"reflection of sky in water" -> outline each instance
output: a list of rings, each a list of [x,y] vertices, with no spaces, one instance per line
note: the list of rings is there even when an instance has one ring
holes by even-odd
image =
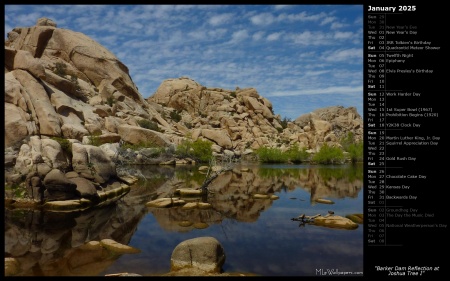
[[[225,247],[226,260],[223,269],[227,272],[249,272],[267,276],[287,276],[316,275],[316,269],[347,271],[363,271],[363,230],[361,225],[355,230],[344,230],[308,225],[299,227],[299,222],[290,220],[304,213],[311,216],[317,214],[325,215],[330,210],[334,211],[336,215],[344,216],[348,214],[363,212],[363,195],[362,189],[356,198],[331,199],[336,204],[311,204],[309,192],[299,188],[289,192],[283,191],[276,193],[280,198],[274,201],[271,207],[261,213],[257,221],[252,223],[240,222],[226,218],[221,224],[212,224],[208,228],[185,233],[169,232],[162,229],[151,213],[147,214],[140,223],[129,244],[142,250],[140,254],[122,256],[102,274],[121,272],[133,272],[144,275],[163,273],[170,271],[170,258],[173,250],[181,241],[202,236],[213,236]]]

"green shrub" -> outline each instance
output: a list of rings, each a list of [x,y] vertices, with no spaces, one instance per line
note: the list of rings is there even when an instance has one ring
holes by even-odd
[[[193,128],[192,127],[192,123],[188,122],[184,122],[184,126],[189,129]]]
[[[201,162],[209,162],[209,161],[212,157],[212,145],[211,141],[198,139],[192,143],[193,155],[194,158],[199,160]]]
[[[296,145],[291,146],[286,152],[290,161],[294,163],[301,163],[307,160],[308,160],[309,156],[309,154],[310,153],[306,152],[306,147],[305,147],[301,149],[299,148],[298,144],[294,144]]]
[[[196,141],[188,140],[190,139],[185,139],[178,145],[175,152],[178,156],[183,157],[187,157],[192,158],[198,162],[207,163],[213,157],[212,152],[212,145],[211,141],[198,139]]]
[[[287,153],[283,153],[280,148],[275,148],[259,147],[255,152],[260,162],[267,163],[283,163],[288,161],[289,157]]]
[[[358,142],[355,141],[354,134],[353,132],[348,132],[346,136],[341,139],[340,144],[342,145],[343,149],[349,153],[351,161],[354,162],[362,161],[363,159],[363,143],[362,141]]]
[[[76,83],[74,84],[78,84],[78,80],[77,76],[72,74],[70,77],[71,82]]]
[[[348,149],[350,145],[355,143],[354,138],[354,133],[352,132],[348,132],[346,136],[343,137],[340,141],[340,143],[345,151],[348,151]]]
[[[137,120],[138,125],[143,128],[149,129],[154,131],[161,132],[161,130],[158,126],[156,122],[151,121],[151,120],[142,119],[138,121]]]
[[[351,161],[354,163],[359,161],[363,161],[363,153],[364,151],[363,142],[357,142],[359,143],[352,144],[348,147],[347,152],[349,153]]]
[[[175,111],[171,111],[170,114],[170,118],[174,121],[178,123],[182,118],[182,116],[178,113],[180,112],[178,112],[174,110]]]
[[[66,71],[67,65],[63,63],[59,62],[58,61],[55,65],[54,73],[62,77],[65,77],[66,73],[67,75]]]
[[[72,74],[70,77],[71,82],[73,83],[78,91],[82,89],[80,88],[77,76]]]
[[[267,163],[288,163],[286,162],[300,163],[308,160],[309,155],[306,151],[306,148],[300,149],[297,144],[290,147],[287,151],[283,152],[280,148],[273,148],[261,147],[255,151],[258,158],[260,162]]]
[[[4,189],[7,191],[11,191],[13,198],[18,198],[22,199],[27,198],[31,198],[29,195],[29,194],[25,185],[24,184],[20,184],[14,183],[10,185],[8,184],[6,184]]]
[[[334,164],[341,163],[344,159],[344,155],[342,149],[341,149],[337,147],[331,147],[326,144],[326,143],[321,147],[320,151],[315,154],[312,159],[315,162],[321,164]]]
[[[89,144],[95,146],[99,146],[103,144],[100,139],[99,136],[102,134],[100,133],[93,133],[95,134],[91,134],[88,138],[89,140]]]
[[[288,122],[291,122],[291,119],[289,118],[284,117],[280,122],[280,126],[281,125],[283,129],[287,128]]]
[[[111,108],[115,102],[115,101],[114,97],[110,96],[111,97],[108,97],[106,102]]]
[[[178,156],[183,157],[188,157],[190,153],[192,146],[192,141],[187,139],[184,139],[176,148],[175,152]]]
[[[72,159],[72,146],[71,142],[67,139],[66,139],[59,137],[53,137],[50,139],[52,139],[58,142],[60,145],[63,152],[68,158],[68,159]]]

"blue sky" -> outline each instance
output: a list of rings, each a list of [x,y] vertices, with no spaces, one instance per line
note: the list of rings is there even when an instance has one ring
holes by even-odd
[[[292,120],[315,109],[334,105],[353,106],[363,115],[363,5],[357,5],[65,5],[5,5],[5,35],[15,27],[32,27],[40,17],[47,17],[55,21],[58,27],[84,33],[108,49],[129,68],[130,75],[144,98],[151,96],[165,79],[187,76],[204,86],[228,89],[255,87],[260,95],[269,99],[273,104],[274,113]]]

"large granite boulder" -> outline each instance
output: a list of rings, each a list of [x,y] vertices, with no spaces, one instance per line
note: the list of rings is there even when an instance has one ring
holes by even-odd
[[[226,256],[223,247],[217,239],[213,237],[199,237],[191,239],[182,242],[176,246],[172,253],[171,260],[171,271],[175,271],[187,268],[196,268],[204,272],[220,272],[225,261]]]

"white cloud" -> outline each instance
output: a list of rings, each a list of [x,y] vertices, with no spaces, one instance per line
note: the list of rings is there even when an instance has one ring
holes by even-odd
[[[231,21],[234,15],[230,13],[224,13],[226,14],[221,14],[215,15],[210,17],[208,21],[212,26],[216,26],[225,24]]]
[[[330,62],[340,62],[344,61],[348,62],[355,61],[353,62],[362,64],[363,50],[362,48],[352,48],[348,49],[341,49],[329,52],[325,52],[322,57],[323,60]]]
[[[207,39],[207,36],[204,30],[196,30],[191,32],[190,33],[189,31],[188,36],[196,40],[203,40]]]
[[[231,42],[238,42],[243,40],[249,37],[247,30],[240,30],[233,33],[232,36]]]
[[[326,24],[334,22],[336,19],[336,17],[330,16],[326,17],[320,22],[320,25],[326,25]]]
[[[302,58],[309,58],[314,57],[316,56],[316,52],[314,51],[309,52],[301,53],[299,57]]]
[[[38,19],[42,17],[42,14],[36,12],[32,12],[34,13],[21,14],[16,17],[15,20],[17,22],[21,25],[21,27],[29,26],[33,26],[36,24],[37,20]]]
[[[103,36],[98,39],[103,43],[101,44],[114,45],[115,45],[118,40],[118,37],[115,35],[111,35],[109,36]]]
[[[282,32],[275,32],[277,33],[272,33],[267,36],[267,40],[270,41],[272,41],[279,40],[280,36],[284,33]]]
[[[265,34],[265,32],[261,31],[259,31],[257,32],[252,35],[252,39],[256,41],[257,41],[263,38]]]
[[[289,34],[287,37],[297,44],[308,46],[326,45],[329,44],[334,43],[332,39],[332,35],[318,31],[319,32],[303,31],[305,32],[294,34]]]
[[[330,27],[332,29],[337,29],[342,28],[346,26],[347,26],[347,25],[337,22],[333,22]]]
[[[309,14],[305,11],[297,14],[283,14],[279,15],[277,19],[280,21],[288,21],[292,22],[297,21],[305,22],[310,21],[317,21],[327,16],[327,14],[323,12],[316,14]]]
[[[363,91],[363,86],[347,87],[349,86],[335,86],[333,87],[322,88],[316,89],[303,89],[299,90],[279,91],[273,92],[268,95],[269,96],[276,97],[293,96],[312,95],[335,94],[347,94],[362,93]]]
[[[5,36],[4,34],[5,38],[7,38],[7,34],[14,28],[11,27],[7,24],[5,24]]]
[[[219,28],[215,29],[209,30],[206,31],[209,38],[214,39],[218,39],[224,37],[227,33],[227,29],[223,28]]]
[[[274,9],[277,10],[285,9],[293,6],[290,5],[276,5],[275,4]]]
[[[352,39],[350,38],[354,37],[354,33],[352,32],[337,32],[334,34],[334,38],[337,39]]]
[[[309,71],[305,72],[305,76],[317,76],[331,72],[328,70],[322,70],[320,71]]]
[[[251,17],[250,18],[251,23],[255,25],[268,25],[272,24],[275,20],[274,16],[272,14],[268,13],[260,13],[262,14],[258,14]]]

